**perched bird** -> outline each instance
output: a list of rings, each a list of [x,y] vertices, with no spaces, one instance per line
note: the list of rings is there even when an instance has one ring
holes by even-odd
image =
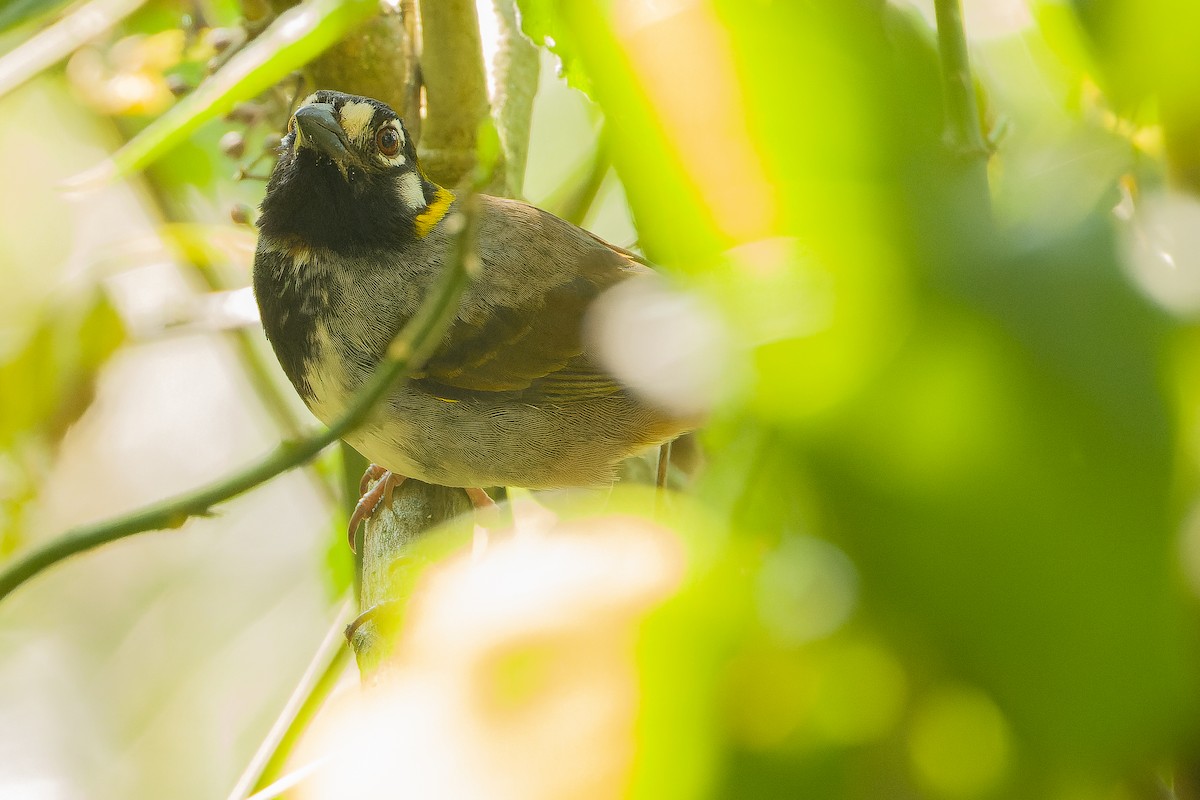
[[[583,332],[589,309],[604,290],[626,281],[644,280],[652,273],[626,252],[547,212],[519,201],[480,195],[475,248],[482,270],[461,297],[456,317],[432,357],[393,390],[346,440],[374,464],[367,476],[386,476],[358,505],[350,530],[404,477],[471,490],[477,504],[488,501],[478,486],[548,488],[601,485],[613,481],[617,463],[637,452],[669,440],[695,425],[637,398],[600,364]],[[321,90],[306,99],[292,117],[262,203],[253,282],[265,332],[288,378],[315,416],[327,424],[339,417],[382,359],[395,334],[412,317],[446,266],[454,239],[445,222],[458,202],[451,191],[430,181],[419,166],[414,143],[394,111],[378,100]]]

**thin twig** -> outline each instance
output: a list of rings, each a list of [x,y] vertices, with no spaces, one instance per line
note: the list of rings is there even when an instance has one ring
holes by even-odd
[[[418,312],[404,327],[389,347],[383,360],[357,395],[344,415],[326,430],[292,442],[285,442],[265,458],[241,471],[192,492],[162,501],[118,518],[73,529],[20,557],[0,572],[0,600],[31,578],[53,565],[71,556],[141,532],[182,526],[191,517],[209,515],[213,507],[311,459],[327,446],[351,432],[366,420],[372,409],[396,381],[421,365],[436,346],[455,315],[459,297],[477,266],[466,256],[474,251],[468,243],[456,250],[461,257],[450,261],[438,284],[433,287]],[[461,213],[442,224],[453,225],[456,237],[470,229]]]
[[[313,760],[285,775],[278,780],[257,792],[245,800],[275,800],[299,785],[330,763],[331,756],[323,756]]]
[[[947,120],[947,139],[956,152],[966,157],[986,157],[990,152],[981,125],[974,83],[972,78],[961,9],[960,0],[935,0],[938,42],[941,61]]]
[[[353,615],[353,601],[346,601],[340,610],[333,624],[287,703],[230,795],[228,800],[243,800],[249,795],[262,790],[284,776],[283,768],[307,726],[330,695],[349,662],[350,651],[345,645],[342,630]]]

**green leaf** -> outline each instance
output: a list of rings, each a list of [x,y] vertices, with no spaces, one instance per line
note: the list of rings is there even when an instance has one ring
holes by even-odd
[[[98,290],[83,298],[75,298],[45,311],[26,344],[11,357],[0,363],[0,385],[20,388],[0,394],[0,449],[8,449],[32,435],[56,441],[89,404],[95,374],[124,338],[123,328],[116,313],[102,293]]]
[[[10,0],[0,11],[0,34],[33,19],[50,13],[66,5],[69,0]]]
[[[257,96],[337,42],[358,24],[377,11],[378,5],[370,0],[311,0],[284,13],[263,33],[229,60],[218,72],[136,136],[108,160],[68,181],[69,188],[85,190],[142,169],[169,150],[185,141],[203,124],[228,112],[240,101]]]
[[[12,551],[18,543],[24,504],[34,498],[43,462],[69,428],[91,404],[96,374],[125,338],[123,326],[113,307],[98,288],[85,295],[72,297],[46,309],[23,346],[0,362],[0,385],[7,389],[0,393],[0,462],[10,461],[17,486],[9,486],[0,509],[0,517],[7,518],[0,541],[0,553]]]
[[[573,39],[571,30],[558,12],[558,0],[516,0],[520,13],[522,31],[536,44],[548,48],[559,60],[561,73],[570,85],[588,95],[592,95],[592,85]]]

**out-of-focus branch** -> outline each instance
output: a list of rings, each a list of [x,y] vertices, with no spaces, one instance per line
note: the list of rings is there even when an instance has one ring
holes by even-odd
[[[947,123],[947,139],[954,150],[965,157],[985,159],[991,153],[982,130],[974,84],[970,69],[968,52],[961,11],[960,0],[935,0],[937,34],[942,71]]]
[[[457,186],[475,165],[476,137],[480,123],[489,115],[489,104],[475,0],[420,0],[421,40],[421,75],[425,87],[426,111],[420,145],[420,155],[423,166],[434,180],[446,186]]]
[[[64,59],[78,48],[100,35],[144,4],[146,0],[92,0],[76,9],[58,22],[35,35],[0,59],[0,97],[46,69]]]
[[[312,90],[329,89],[375,98],[387,103],[402,116],[410,114],[408,85],[413,79],[412,45],[402,11],[380,3],[380,11],[308,64],[304,71]],[[296,0],[270,0],[270,11],[277,16],[297,4]]]
[[[178,527],[192,517],[210,514],[213,507],[309,460],[327,446],[351,432],[366,420],[375,404],[387,393],[394,382],[422,364],[437,344],[456,313],[459,298],[469,279],[467,259],[452,260],[417,313],[396,337],[374,374],[356,396],[344,416],[326,430],[294,442],[286,442],[265,458],[243,470],[195,491],[166,500],[106,522],[76,528],[20,557],[0,572],[0,601],[30,578],[68,557],[141,532]]]
[[[538,49],[521,32],[516,10],[515,0],[494,0],[500,31],[499,48],[493,65],[495,117],[504,157],[506,181],[505,192],[508,197],[521,197],[528,150],[534,98],[538,87],[540,56]]]

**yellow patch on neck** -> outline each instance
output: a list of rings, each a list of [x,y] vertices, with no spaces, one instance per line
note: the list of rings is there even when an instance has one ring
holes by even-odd
[[[438,186],[434,199],[422,212],[415,217],[414,223],[416,232],[419,237],[425,237],[446,215],[455,198],[454,193],[444,187]]]

